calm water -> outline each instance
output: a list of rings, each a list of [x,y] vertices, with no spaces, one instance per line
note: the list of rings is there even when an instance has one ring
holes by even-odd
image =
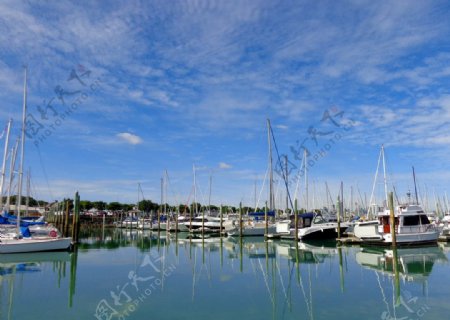
[[[398,277],[394,277],[394,261],[391,251],[353,247],[338,248],[332,243],[317,243],[299,244],[298,248],[291,243],[277,242],[266,243],[261,239],[234,240],[213,238],[203,240],[176,239],[149,233],[112,230],[104,234],[86,236],[76,253],[59,253],[16,255],[0,255],[0,319],[197,319],[256,319],[450,319],[450,267],[449,262],[450,248],[447,244],[429,248],[398,250]]]

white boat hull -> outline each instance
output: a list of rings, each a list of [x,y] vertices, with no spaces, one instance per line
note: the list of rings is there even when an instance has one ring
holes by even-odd
[[[57,238],[35,239],[30,239],[25,238],[21,239],[1,239],[0,244],[0,253],[17,253],[40,252],[49,251],[68,250],[71,244],[72,240],[71,238]]]
[[[372,220],[374,221],[361,222],[357,222],[354,227],[354,236],[358,238],[363,240],[368,239],[376,239],[381,240],[381,236],[378,231],[378,220]]]
[[[265,226],[255,226],[257,227],[249,226],[244,226],[242,230],[242,236],[263,236],[266,234],[266,230]],[[238,228],[234,228],[226,231],[229,236],[240,236],[240,229]],[[270,225],[269,227],[268,225],[268,234],[277,232],[276,231],[276,227],[274,225]]]

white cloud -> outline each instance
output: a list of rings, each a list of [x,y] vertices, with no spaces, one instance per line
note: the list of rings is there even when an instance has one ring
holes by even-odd
[[[229,169],[233,167],[231,165],[224,162],[220,162],[219,164],[219,168],[222,169]]]
[[[116,136],[120,138],[123,141],[133,145],[141,144],[143,141],[139,136],[126,132],[122,133],[118,133]]]

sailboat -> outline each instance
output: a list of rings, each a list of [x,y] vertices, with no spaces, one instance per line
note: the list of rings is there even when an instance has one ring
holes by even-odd
[[[21,210],[20,206],[22,195],[23,167],[24,159],[25,140],[26,122],[27,98],[27,71],[25,68],[23,110],[21,140],[21,158],[19,172],[19,183],[17,204],[17,227],[15,233],[0,234],[0,253],[16,253],[39,252],[44,251],[67,250],[71,245],[71,238],[64,238],[59,236],[57,232],[50,235],[41,237],[32,237],[27,227],[21,227]]]
[[[250,219],[245,222],[241,221],[242,222],[230,220],[225,224],[225,230],[228,236],[263,236],[267,234],[271,234],[275,232],[276,228],[275,224],[269,222],[261,219],[260,218],[264,217],[266,214],[262,212],[254,212],[249,214]],[[271,127],[270,120],[267,119],[268,138],[269,156],[269,211],[267,214],[268,220],[270,216],[275,216],[274,202],[273,183],[272,154],[272,143]],[[242,223],[242,228],[240,227],[240,223]]]

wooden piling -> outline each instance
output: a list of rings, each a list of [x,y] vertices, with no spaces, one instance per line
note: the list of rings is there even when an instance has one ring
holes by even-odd
[[[298,203],[297,199],[295,199],[294,204],[294,217],[295,229],[295,233],[294,237],[296,242],[298,242],[299,238],[298,240]]]
[[[393,196],[393,192],[390,192],[389,195],[389,199],[390,217],[390,229],[392,240],[392,245],[395,249],[397,246],[395,229],[395,218],[394,207]]]
[[[64,237],[67,237],[69,234],[69,220],[70,216],[69,211],[69,203],[68,199],[65,203],[65,221],[64,225],[63,232]]]
[[[242,212],[242,202],[240,202],[239,207],[239,236],[242,237],[243,233],[243,229]]]
[[[223,207],[221,203],[220,210],[220,235],[222,238],[223,228]]]
[[[265,235],[267,238],[268,234],[268,213],[267,200],[265,203],[265,212],[264,210],[265,214]]]
[[[341,239],[340,222],[341,211],[341,207],[340,196],[338,196],[337,203],[337,210],[338,208],[337,217],[337,227],[338,239]]]
[[[80,223],[79,215],[80,211],[80,199],[78,191],[77,191],[75,195],[74,204],[73,220],[72,233],[72,241],[77,244],[79,239]]]

